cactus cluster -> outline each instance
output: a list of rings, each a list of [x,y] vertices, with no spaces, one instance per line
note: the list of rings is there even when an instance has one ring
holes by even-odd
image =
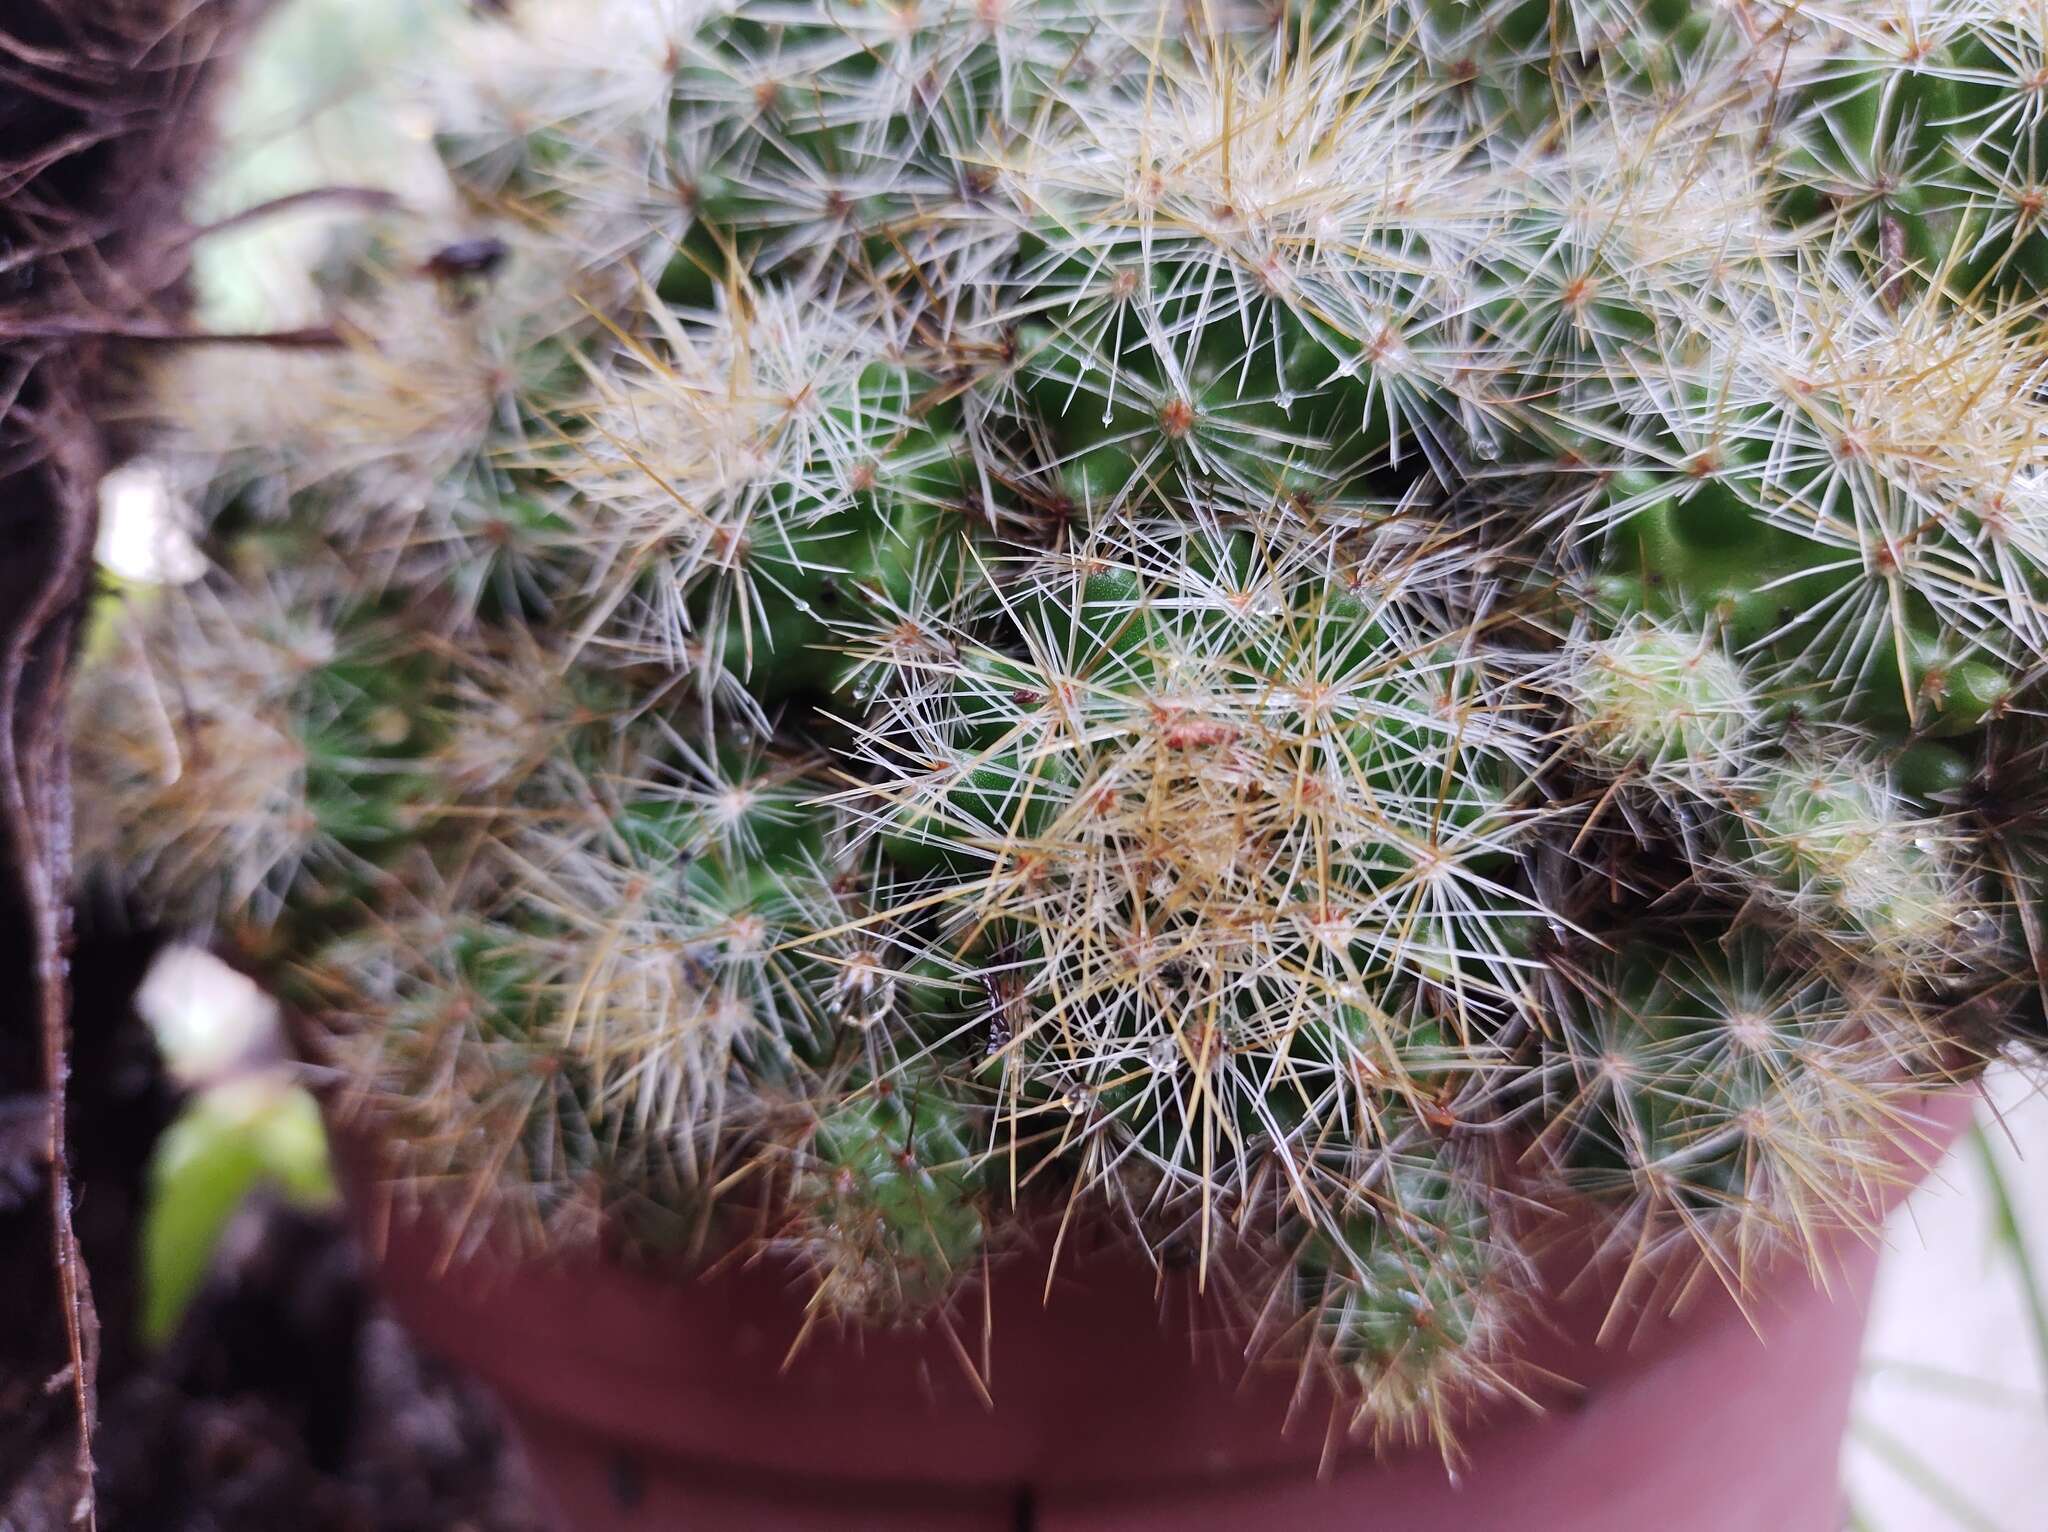
[[[79,811],[88,861],[158,919],[208,922],[316,1028],[344,1099],[374,1114],[403,1179],[467,1232],[713,1254],[752,1242],[792,1258],[824,1315],[879,1326],[940,1320],[992,1261],[1041,1258],[1086,1221],[1240,1302],[1248,1336],[1324,1367],[1365,1428],[1440,1433],[1501,1379],[1504,1339],[1544,1296],[1534,1252],[1564,1223],[1641,1263],[1700,1260],[1739,1290],[1760,1262],[1863,1220],[1914,1095],[2040,1033],[2048,621],[2048,164],[2042,14],[2018,0],[1392,0],[1184,5],[1177,0],[537,0],[463,23],[435,73],[447,204],[368,223],[322,272],[342,349],[191,357],[164,378],[165,452],[186,467],[216,567],[196,584],[136,591],[78,687]]]

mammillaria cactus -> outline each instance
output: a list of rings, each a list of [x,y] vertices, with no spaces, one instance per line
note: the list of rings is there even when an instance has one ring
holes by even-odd
[[[1534,1253],[1561,1217],[1642,1263],[1699,1260],[1739,1289],[1757,1262],[1860,1220],[1912,1093],[1970,1070],[2038,1022],[2048,511],[2041,18],[2010,0],[1905,5],[1496,0],[1216,6],[1059,0],[555,0],[464,23],[439,73],[446,207],[381,221],[330,264],[343,350],[167,377],[168,442],[207,489],[211,575],[138,595],[82,684],[77,716],[87,850],[158,919],[206,918],[315,1025],[344,1097],[376,1113],[405,1184],[441,1197],[458,1232],[711,1253],[754,1242],[797,1259],[824,1313],[883,1328],[941,1317],[994,1261],[1041,1258],[1084,1220],[1240,1301],[1247,1332],[1323,1364],[1377,1431],[1447,1431],[1543,1288]]]

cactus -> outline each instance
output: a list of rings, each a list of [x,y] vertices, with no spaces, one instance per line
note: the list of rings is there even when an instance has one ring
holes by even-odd
[[[983,1220],[975,1196],[982,1161],[971,1140],[970,1117],[936,1079],[878,1079],[867,1094],[855,1093],[821,1117],[790,1198],[795,1224],[786,1239],[817,1271],[818,1299],[838,1314],[901,1321],[942,1302],[972,1269],[983,1239]]]
[[[1937,3],[1897,26],[1799,7],[1454,0],[1188,7],[1162,0],[828,7],[797,0],[553,0],[462,23],[436,73],[447,206],[365,227],[323,269],[345,346],[293,359],[288,398],[206,356],[165,377],[162,447],[193,483],[216,567],[195,586],[133,593],[79,684],[79,793],[88,861],[152,918],[208,918],[305,1013],[405,1179],[464,1237],[768,1247],[810,1274],[818,1312],[852,1325],[927,1324],[1055,1209],[1243,1301],[1247,1333],[1308,1355],[1373,1432],[1446,1434],[1546,1296],[1525,1247],[1569,1216],[1634,1263],[1700,1261],[1740,1292],[1763,1260],[1862,1221],[1908,1098],[2038,1031],[2047,822],[2034,784],[2048,637],[2048,417],[2041,402],[2038,37],[2016,7]]]
[[[1473,1196],[1474,1185],[1488,1178],[1469,1147],[1452,1147],[1425,1122],[1395,1108],[1383,1117],[1379,1143],[1351,1165],[1351,1202],[1330,1226],[1283,1231],[1282,1248],[1289,1263],[1282,1311],[1306,1316],[1308,1355],[1334,1369],[1348,1387],[1353,1420],[1383,1441],[1417,1437],[1449,1441],[1456,1418],[1479,1400],[1512,1389],[1507,1377],[1493,1366],[1493,1354],[1517,1317],[1513,1291],[1530,1274],[1487,1196]]]

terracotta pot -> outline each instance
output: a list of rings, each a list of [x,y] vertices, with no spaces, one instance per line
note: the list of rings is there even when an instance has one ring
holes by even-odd
[[[1845,1236],[1823,1293],[1794,1262],[1764,1277],[1745,1315],[1715,1282],[1696,1283],[1679,1313],[1639,1313],[1616,1343],[1595,1340],[1614,1293],[1590,1290],[1552,1309],[1520,1354],[1575,1385],[1545,1388],[1542,1414],[1512,1403],[1471,1427],[1455,1483],[1433,1450],[1382,1456],[1360,1447],[1327,1452],[1328,1405],[1291,1405],[1292,1374],[1246,1377],[1190,1336],[1188,1294],[1160,1291],[1150,1272],[1106,1256],[1065,1266],[1047,1301],[1037,1266],[998,1267],[989,1287],[988,1405],[943,1336],[813,1336],[790,1357],[803,1321],[801,1294],[788,1275],[757,1266],[678,1283],[598,1265],[440,1267],[437,1238],[418,1225],[388,1230],[381,1253],[382,1283],[422,1342],[490,1382],[508,1408],[563,1532],[617,1528],[906,1529],[1068,1532],[1172,1526],[1180,1532],[1259,1526],[1458,1532],[1503,1528],[1613,1532],[1835,1532],[1841,1516],[1836,1466],[1878,1252]],[[1918,1181],[1966,1122],[1973,1095],[1930,1097],[1902,1181]]]

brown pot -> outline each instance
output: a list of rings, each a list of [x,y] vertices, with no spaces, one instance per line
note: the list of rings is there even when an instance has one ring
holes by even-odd
[[[1198,1302],[1111,1254],[1065,1264],[1047,1299],[1042,1268],[998,1265],[988,1285],[987,1403],[953,1343],[939,1333],[851,1336],[817,1331],[795,1348],[804,1320],[801,1290],[788,1273],[757,1265],[674,1282],[592,1262],[508,1267],[477,1259],[442,1269],[438,1236],[416,1223],[389,1229],[380,1253],[383,1287],[423,1343],[486,1379],[506,1405],[564,1530],[708,1528],[1089,1532],[1171,1526],[1181,1532],[1256,1526],[1446,1532],[1499,1528],[1581,1532],[1836,1532],[1842,1514],[1836,1468],[1878,1251],[1845,1235],[1833,1249],[1825,1292],[1793,1261],[1763,1275],[1744,1311],[1714,1282],[1693,1283],[1679,1312],[1636,1312],[1606,1344],[1598,1338],[1615,1293],[1590,1282],[1516,1347],[1532,1379],[1547,1371],[1571,1383],[1538,1387],[1546,1408],[1500,1407],[1470,1428],[1455,1478],[1433,1450],[1382,1455],[1330,1439],[1328,1404],[1297,1399],[1292,1377],[1221,1366]],[[1927,1171],[1966,1122],[1973,1095],[1930,1097],[1892,1202]],[[966,1345],[981,1350],[978,1315],[962,1327]]]

